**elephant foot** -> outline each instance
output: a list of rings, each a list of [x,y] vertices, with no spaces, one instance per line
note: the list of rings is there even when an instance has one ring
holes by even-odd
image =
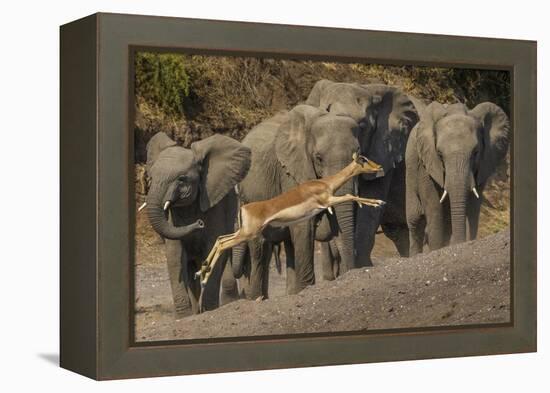
[[[365,258],[360,261],[357,261],[356,267],[359,268],[369,267],[373,267],[374,265],[371,258],[369,257],[370,258]]]

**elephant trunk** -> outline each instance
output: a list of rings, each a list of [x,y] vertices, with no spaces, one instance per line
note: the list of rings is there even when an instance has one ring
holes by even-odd
[[[466,239],[466,206],[469,193],[469,187],[471,175],[471,171],[469,165],[469,157],[456,157],[452,167],[457,171],[447,172],[446,190],[448,191],[450,203],[451,227],[452,227],[451,244],[463,243]],[[450,167],[446,165],[447,169]]]
[[[194,223],[190,225],[178,227],[174,226],[168,219],[166,212],[164,211],[162,198],[165,194],[158,185],[153,185],[147,197],[147,214],[152,227],[159,235],[166,239],[177,240],[186,236],[202,225],[198,223]]]
[[[235,278],[239,278],[243,275],[244,271],[244,264],[247,247],[248,242],[244,242],[239,244],[232,248],[232,268],[233,274]]]
[[[335,243],[341,258],[341,262],[345,268],[346,271],[355,267],[355,211],[354,202],[347,202],[333,206],[338,224],[338,228],[339,232],[335,239]],[[336,192],[336,195],[352,194],[354,188],[351,180]]]

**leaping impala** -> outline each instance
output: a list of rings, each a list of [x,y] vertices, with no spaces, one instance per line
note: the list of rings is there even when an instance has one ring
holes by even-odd
[[[234,233],[218,237],[213,247],[201,268],[195,275],[201,279],[201,287],[205,286],[210,276],[211,272],[222,252],[244,242],[261,235],[263,229],[267,226],[285,227],[311,218],[325,209],[331,210],[331,206],[350,201],[354,201],[360,205],[365,205],[377,207],[384,205],[384,201],[359,197],[351,194],[336,197],[334,193],[351,178],[364,173],[379,173],[383,167],[364,157],[354,153],[350,164],[334,175],[305,182],[269,200],[254,202],[244,205],[240,209],[240,228]]]

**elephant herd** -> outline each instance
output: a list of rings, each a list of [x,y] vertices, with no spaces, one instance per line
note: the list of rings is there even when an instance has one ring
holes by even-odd
[[[372,265],[371,255],[378,227],[392,241],[401,256],[411,256],[421,252],[426,245],[430,250],[476,238],[483,191],[489,177],[506,154],[509,142],[510,127],[507,115],[496,104],[485,102],[470,110],[463,104],[443,105],[434,101],[428,105],[396,87],[380,84],[339,83],[321,79],[315,84],[305,102],[265,120],[252,129],[241,142],[225,136],[215,135],[194,143],[187,149],[179,146],[164,133],[154,134],[147,146],[147,171],[151,184],[147,197],[147,214],[153,229],[165,239],[167,263],[177,317],[212,309],[237,298],[255,299],[269,296],[269,265],[273,255],[278,262],[281,248],[285,250],[287,294],[293,294],[315,283],[314,264],[315,241],[320,243],[323,280],[331,280],[350,269]],[[384,208],[358,207],[352,202],[340,204],[310,220],[285,227],[266,227],[261,237],[235,247],[220,259],[203,291],[195,275],[218,237],[237,230],[240,205],[272,198],[306,181],[331,175],[345,167],[356,152],[383,166],[383,174],[358,176],[338,190],[338,195],[350,194],[384,200]]]

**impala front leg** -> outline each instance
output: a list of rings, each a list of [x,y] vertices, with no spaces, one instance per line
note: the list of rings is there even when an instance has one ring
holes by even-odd
[[[385,205],[384,201],[376,199],[364,198],[349,194],[341,196],[330,196],[328,201],[329,207],[334,205],[351,201],[354,201],[358,203],[360,208],[362,204],[363,205],[378,207]]]

